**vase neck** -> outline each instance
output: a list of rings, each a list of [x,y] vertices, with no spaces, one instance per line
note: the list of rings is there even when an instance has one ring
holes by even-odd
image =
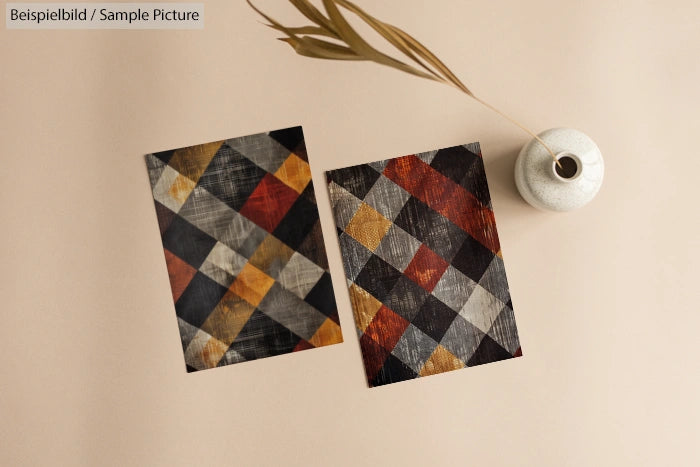
[[[557,162],[553,161],[551,163],[551,174],[553,178],[561,182],[568,183],[573,182],[581,176],[583,168],[580,158],[571,152],[561,152],[556,155]]]

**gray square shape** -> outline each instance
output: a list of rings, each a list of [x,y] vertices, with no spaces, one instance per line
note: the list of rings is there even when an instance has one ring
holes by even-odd
[[[183,349],[184,351],[188,347],[191,341],[192,341],[199,330],[200,329],[188,323],[182,319],[178,317],[177,320],[181,338]]]
[[[433,151],[428,151],[423,153],[417,154],[417,157],[427,164],[431,164],[432,161],[438,152],[438,150],[431,150]]]
[[[456,312],[460,311],[477,285],[474,281],[462,273],[450,264],[436,285],[432,292],[433,295]]]
[[[289,291],[283,288],[279,283],[275,282],[258,306],[258,308],[269,317],[273,319],[304,339],[309,340],[328,317]]]
[[[235,277],[224,270],[220,268],[214,264],[210,262],[205,260],[205,262],[200,266],[199,271],[223,287],[229,288],[234,281]]]
[[[474,290],[465,304],[459,312],[460,315],[472,324],[480,329],[485,333],[487,333],[497,318],[504,305],[501,301],[481,286],[477,286]]]
[[[514,354],[520,346],[519,337],[517,331],[515,318],[513,310],[509,306],[504,306],[488,333],[490,337],[509,352],[509,353]]]
[[[342,233],[339,237],[339,241],[346,278],[351,281],[354,281],[362,270],[373,253],[346,233]]]
[[[410,322],[417,315],[426,299],[430,294],[405,276],[401,276],[384,302],[386,306]]]
[[[474,154],[481,154],[480,143],[476,142],[472,143],[470,143],[462,146]]]
[[[455,256],[462,246],[468,235],[463,230],[441,215],[433,216],[431,227],[424,241],[425,244],[449,263]]]
[[[380,173],[383,173],[384,170],[388,164],[390,160],[388,158],[387,160],[377,161],[366,164],[375,170]]]
[[[329,193],[332,205],[336,226],[342,230],[345,229],[363,202],[354,195],[334,182],[329,183]]]
[[[399,213],[411,195],[405,190],[383,175],[381,175],[364,198],[364,202],[372,207],[389,220],[393,221]]]
[[[417,198],[411,197],[405,204],[398,216],[394,219],[394,223],[425,244],[437,254],[450,263],[468,237],[467,233],[439,213],[428,206]]]
[[[511,299],[503,260],[495,255],[488,268],[487,268],[479,282],[479,285],[483,287],[493,295],[504,303],[508,303]]]
[[[295,252],[277,277],[277,281],[286,289],[290,291],[302,299],[312,290],[324,273],[323,269],[298,252]]]
[[[242,362],[246,361],[245,357],[240,354],[236,350],[229,348],[224,355],[218,365],[219,367],[224,365],[228,365]]]
[[[155,187],[165,168],[166,164],[152,154],[148,154],[146,157],[146,161],[148,170],[150,185],[151,187]]]
[[[440,344],[461,360],[466,364],[473,355],[485,335],[484,333],[460,316],[457,316],[441,340]]]
[[[292,152],[266,133],[260,133],[258,134],[230,139],[225,141],[226,144],[257,165],[268,172],[273,173],[277,171],[291,153]]]
[[[392,354],[417,373],[419,373],[438,345],[432,338],[413,325],[411,323],[401,337],[392,351]]]
[[[225,271],[232,276],[237,276],[243,268],[247,262],[246,258],[245,258],[227,246],[220,242],[217,242],[212,249],[206,259],[207,262]]]
[[[179,215],[198,228],[215,238],[225,234],[226,230],[236,214],[236,212],[223,202],[201,187],[196,186],[180,210]]]
[[[393,223],[377,248],[374,253],[388,263],[400,271],[404,271],[420,247],[421,242]]]
[[[237,212],[227,227],[225,233],[216,238],[222,243],[241,254],[246,258],[250,258],[257,249],[260,244],[266,237],[268,233],[251,221]]]

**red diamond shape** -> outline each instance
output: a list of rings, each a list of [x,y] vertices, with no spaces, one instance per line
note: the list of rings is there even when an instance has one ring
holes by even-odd
[[[298,197],[299,194],[272,175],[268,173],[263,178],[241,209],[240,213],[255,223],[269,232],[274,230],[287,213]]]
[[[164,250],[174,303],[177,302],[180,297],[189,284],[192,279],[197,272],[197,270],[183,260],[164,248]]]
[[[413,259],[404,272],[406,276],[422,287],[428,292],[432,292],[435,286],[442,276],[449,265],[447,262],[427,247],[426,245],[422,244],[416,253]]]
[[[387,307],[382,305],[369,325],[364,332],[364,336],[370,337],[374,341],[380,345],[390,353],[410,323]]]

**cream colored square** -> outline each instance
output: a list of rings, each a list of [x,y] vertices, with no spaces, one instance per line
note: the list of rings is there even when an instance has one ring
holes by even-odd
[[[490,293],[484,288],[477,285],[472,292],[464,306],[460,310],[459,314],[469,322],[477,327],[485,333],[488,332],[491,326],[498,316],[504,305],[501,301]]]
[[[234,276],[238,275],[245,265],[247,261],[245,257],[244,257],[227,246],[219,242],[218,241],[210,252],[205,261],[214,265],[231,275]]]
[[[282,286],[296,295],[303,300],[308,293],[316,284],[323,274],[324,270],[301,254],[297,252],[295,252],[277,279]]]
[[[196,185],[196,183],[181,174],[174,180],[174,181],[169,190],[168,193],[172,198],[183,205],[192,192]]]
[[[159,202],[172,211],[176,213],[178,212],[186,200],[181,198],[180,196],[173,196],[173,194],[177,194],[177,191],[172,191],[173,186],[181,175],[170,166],[166,166],[152,191],[154,199]]]
[[[204,331],[200,329],[189,344],[185,352],[185,360],[187,364],[199,370],[207,369],[216,367],[228,348],[228,346],[214,338]]]

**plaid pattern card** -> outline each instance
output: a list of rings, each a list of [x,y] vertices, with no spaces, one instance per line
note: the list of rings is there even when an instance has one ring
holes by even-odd
[[[194,371],[339,343],[342,338],[302,129],[296,127],[146,155],[146,159],[185,358],[187,371]]]
[[[521,350],[479,144],[472,144],[329,171],[327,177],[332,206],[368,382],[370,386],[377,386],[520,356]]]

